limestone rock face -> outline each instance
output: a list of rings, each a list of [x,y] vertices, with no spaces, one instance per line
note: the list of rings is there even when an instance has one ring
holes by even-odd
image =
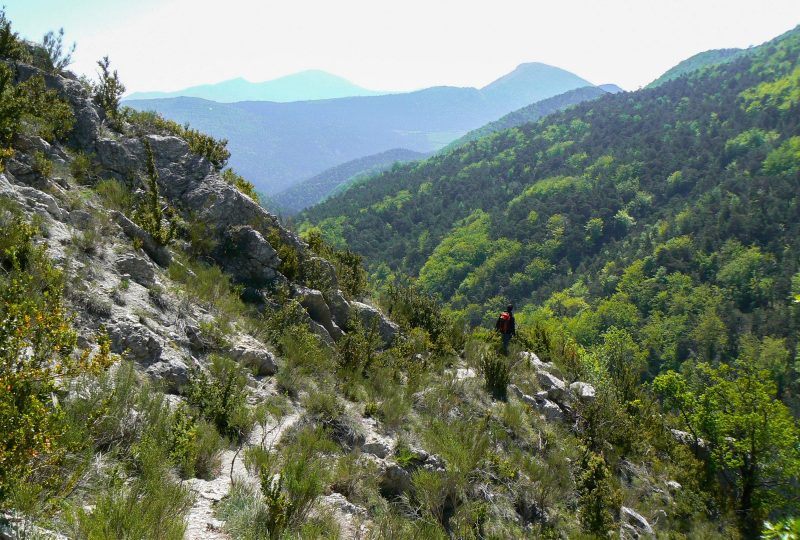
[[[261,233],[249,226],[237,226],[224,231],[225,238],[214,254],[217,259],[224,260],[226,270],[232,274],[237,281],[252,287],[264,287],[274,280],[278,273],[277,269],[281,262],[276,251],[264,237]]]
[[[142,242],[142,247],[155,263],[156,262],[159,266],[167,268],[172,260],[172,256],[167,248],[158,244],[150,235],[126,216],[119,212],[111,210],[110,214],[123,231],[131,240],[136,239]]]
[[[557,401],[561,401],[566,395],[566,387],[564,381],[545,371],[537,371],[536,377],[542,389],[546,391],[550,399]]]
[[[301,286],[295,286],[293,289],[294,296],[307,312],[312,319],[323,327],[329,335],[335,340],[339,339],[343,335],[342,331],[334,321],[330,310],[325,300],[323,295],[320,291]]]
[[[351,308],[345,297],[341,290],[336,290],[332,292],[324,294],[326,302],[330,310],[334,323],[340,328],[344,330],[348,329]]]
[[[252,369],[258,376],[274,375],[277,371],[278,367],[275,356],[261,343],[254,339],[248,336],[240,336],[230,352],[231,357],[247,367]]]
[[[398,325],[387,318],[375,307],[356,301],[350,301],[351,308],[360,319],[365,328],[370,329],[373,324],[377,324],[378,331],[385,346],[389,347],[399,331]]]
[[[111,338],[112,352],[119,354],[124,354],[129,359],[143,366],[149,366],[160,360],[163,347],[161,340],[154,332],[145,326],[126,320],[121,320],[108,327],[109,337]]]
[[[589,402],[594,401],[596,392],[594,387],[588,383],[577,381],[570,384],[569,388],[571,393],[575,395],[580,401],[585,402]]]
[[[620,535],[633,538],[655,538],[655,533],[648,521],[641,514],[630,508],[623,506],[621,508],[621,516],[623,524]]]
[[[123,275],[129,275],[131,280],[145,287],[149,287],[154,284],[155,276],[155,272],[153,266],[150,262],[143,258],[130,253],[119,255],[115,262],[115,266],[119,273]]]

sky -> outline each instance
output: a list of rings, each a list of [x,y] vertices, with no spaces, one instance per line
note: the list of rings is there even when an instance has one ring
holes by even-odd
[[[630,91],[645,85],[678,62],[706,49],[756,46],[800,24],[800,0],[772,0],[762,3],[751,0],[486,0],[96,0],[5,0],[6,12],[17,32],[27,38],[39,41],[46,31],[64,27],[67,42],[78,42],[71,70],[94,77],[98,58],[108,55],[129,91],[172,90],[241,77],[256,83],[307,69],[326,70],[371,90],[404,91],[439,85],[482,87],[525,62],[542,62],[564,68],[596,84],[615,83]]]

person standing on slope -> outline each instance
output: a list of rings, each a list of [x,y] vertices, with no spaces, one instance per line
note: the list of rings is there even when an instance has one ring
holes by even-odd
[[[508,347],[509,343],[516,332],[515,327],[515,321],[513,313],[513,305],[509,304],[504,312],[501,313],[496,323],[495,329],[501,334],[502,342],[501,353],[506,356],[508,355]]]

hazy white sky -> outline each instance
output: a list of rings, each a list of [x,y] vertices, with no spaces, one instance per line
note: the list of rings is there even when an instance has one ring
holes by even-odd
[[[38,41],[47,30],[64,26],[68,40],[78,42],[73,71],[94,75],[95,61],[107,53],[130,91],[168,90],[239,77],[258,82],[306,69],[321,69],[344,77],[355,83],[375,90],[410,90],[434,85],[483,86],[524,62],[537,61],[559,66],[598,84],[613,82],[629,90],[645,85],[679,61],[707,49],[757,45],[800,24],[800,0],[771,0],[762,3],[751,0],[490,0],[222,0],[5,0],[7,14],[20,34]]]

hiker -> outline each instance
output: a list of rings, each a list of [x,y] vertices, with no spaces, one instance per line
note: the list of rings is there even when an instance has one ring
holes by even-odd
[[[515,321],[513,313],[513,305],[509,304],[504,312],[501,313],[496,323],[495,329],[501,334],[502,342],[501,353],[506,356],[508,355],[508,347],[509,343],[516,332],[515,327]]]

